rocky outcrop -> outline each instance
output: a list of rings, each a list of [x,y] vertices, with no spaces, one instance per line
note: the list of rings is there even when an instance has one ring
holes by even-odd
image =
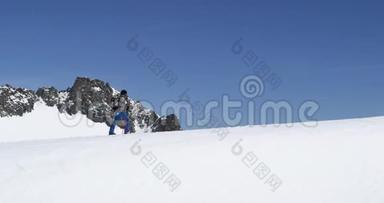
[[[57,105],[59,102],[59,92],[56,88],[52,87],[43,87],[45,88],[40,88],[36,91],[36,95],[42,99],[47,105],[52,107]]]
[[[35,92],[29,90],[18,88],[14,88],[8,85],[0,87],[0,117],[11,116],[22,116],[24,113],[31,112],[36,101],[41,100],[51,107],[57,107],[60,112],[72,115],[79,113],[87,116],[87,118],[95,122],[104,122],[108,125],[110,125],[112,111],[111,100],[114,95],[119,93],[111,87],[109,83],[96,79],[94,80],[83,77],[78,77],[75,81],[72,87],[66,90],[60,91],[53,87],[46,87],[40,88]],[[161,117],[152,110],[146,108],[138,101],[129,98],[129,114],[131,122],[131,133],[139,130],[142,132],[154,132],[180,130],[180,126],[178,118],[173,114],[165,117]]]
[[[154,124],[152,129],[154,133],[155,132],[170,131],[174,131],[181,130],[179,121],[176,115],[172,114],[170,115],[169,115],[164,118],[164,117],[157,120],[155,124]]]
[[[70,114],[75,114],[79,112],[85,115],[90,119],[95,122],[106,122],[106,116],[111,114],[111,109],[110,102],[113,95],[113,90],[108,83],[106,83],[100,80],[92,80],[88,78],[82,78],[78,77],[73,86],[69,89],[68,96],[64,103],[66,112]]]
[[[34,104],[37,100],[37,96],[36,95],[33,91],[21,88],[15,88],[9,85],[5,85],[0,87],[0,117],[18,116],[22,116],[25,113],[30,112],[33,110]]]

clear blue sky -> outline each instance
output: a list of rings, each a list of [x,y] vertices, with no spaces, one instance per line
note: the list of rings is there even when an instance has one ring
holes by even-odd
[[[384,3],[380,1],[245,1],[238,0],[202,1],[83,1],[4,1],[0,1],[0,82],[35,89],[41,86],[52,85],[62,89],[71,86],[76,76],[87,76],[108,81],[117,88],[126,88],[132,98],[152,101],[157,107],[166,100],[175,99],[187,88],[191,89],[189,93],[193,101],[206,101],[219,98],[224,93],[231,95],[231,99],[243,99],[239,92],[238,84],[243,77],[253,72],[243,64],[240,56],[234,55],[231,51],[231,46],[237,39],[242,38],[245,48],[254,52],[268,62],[274,73],[278,74],[283,80],[282,86],[276,90],[268,89],[262,98],[258,98],[258,103],[267,100],[286,100],[297,106],[305,100],[316,100],[321,108],[315,117],[322,120],[384,115],[384,25]],[[137,34],[141,46],[149,47],[157,57],[162,59],[179,78],[175,86],[168,88],[164,81],[155,76],[138,58],[136,53],[126,49],[127,41]]]

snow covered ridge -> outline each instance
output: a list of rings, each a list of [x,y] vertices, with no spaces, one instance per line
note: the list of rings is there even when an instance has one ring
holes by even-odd
[[[108,123],[108,118],[112,111],[110,102],[112,97],[119,92],[112,88],[109,83],[99,80],[82,77],[78,77],[75,81],[73,87],[60,91],[53,87],[46,87],[40,88],[35,92],[27,89],[17,88],[7,85],[0,87],[0,117],[24,116],[25,113],[31,112],[34,108],[34,104],[40,100],[44,101],[45,104],[50,107],[55,107],[62,113],[66,113],[70,115],[75,115],[82,114],[92,121],[98,123]],[[152,110],[145,108],[141,103],[130,98],[131,112],[130,111],[131,123],[131,132],[154,132],[180,130],[180,126],[178,118],[174,115],[169,115],[165,117],[160,117],[157,113]]]

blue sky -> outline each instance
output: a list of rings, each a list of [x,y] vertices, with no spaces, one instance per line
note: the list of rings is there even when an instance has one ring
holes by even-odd
[[[230,95],[232,99],[247,101],[239,92],[239,83],[244,76],[252,74],[252,70],[243,63],[241,56],[232,53],[231,48],[234,42],[241,38],[245,50],[251,50],[268,64],[272,71],[282,79],[282,85],[276,90],[267,87],[264,96],[256,99],[258,103],[268,100],[287,100],[296,108],[305,100],[316,100],[321,107],[315,117],[320,120],[349,118],[384,115],[384,65],[384,40],[383,13],[384,3],[379,1],[217,1],[78,1],[0,1],[0,83],[8,83],[33,89],[42,86],[52,85],[62,89],[71,86],[76,76],[86,76],[109,81],[115,88],[126,88],[131,96],[136,99],[150,101],[158,108],[165,101],[175,99],[188,87],[191,100],[205,102],[218,99],[224,94]],[[151,50],[179,79],[170,89],[163,80],[152,73],[144,63],[137,57],[138,52],[127,49],[127,42],[134,36],[138,36],[139,50],[145,47]]]

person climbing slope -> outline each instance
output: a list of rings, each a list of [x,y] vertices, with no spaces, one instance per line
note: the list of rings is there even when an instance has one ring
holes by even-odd
[[[122,128],[124,128],[124,134],[128,134],[130,131],[130,120],[128,115],[129,109],[129,102],[127,92],[126,90],[122,90],[120,94],[115,97],[112,98],[112,103],[113,117],[112,115],[113,120],[110,127],[109,134],[110,135],[115,135],[115,129],[116,125]]]

